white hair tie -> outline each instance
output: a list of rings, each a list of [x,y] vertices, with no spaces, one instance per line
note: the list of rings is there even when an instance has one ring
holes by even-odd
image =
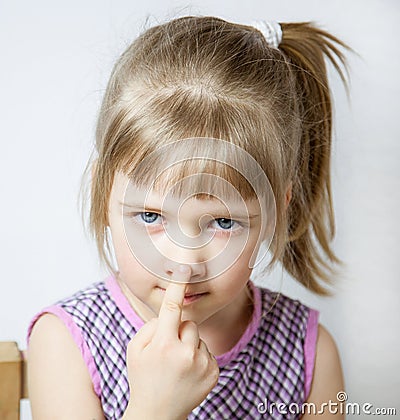
[[[257,20],[253,21],[251,25],[260,31],[264,36],[269,46],[277,49],[282,40],[282,31],[281,26],[278,22],[274,21]]]

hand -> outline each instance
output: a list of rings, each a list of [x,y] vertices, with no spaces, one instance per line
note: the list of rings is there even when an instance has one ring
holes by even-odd
[[[128,344],[127,355],[128,378],[130,386],[130,398],[129,405],[134,413],[139,413],[147,419],[154,418],[173,419],[186,419],[190,412],[201,403],[218,381],[219,371],[218,365],[214,357],[208,350],[206,345],[199,337],[199,332],[196,324],[192,321],[181,321],[182,309],[186,286],[185,282],[190,278],[190,267],[187,265],[187,272],[183,273],[176,270],[172,279],[180,283],[170,283],[166,291],[160,310],[158,318],[154,318],[145,324]]]

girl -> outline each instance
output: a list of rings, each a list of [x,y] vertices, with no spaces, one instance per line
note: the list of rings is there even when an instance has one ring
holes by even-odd
[[[328,58],[344,80],[340,65],[345,63],[340,47],[348,48],[340,40],[309,23],[257,23],[253,26],[230,23],[219,18],[185,16],[146,30],[126,50],[115,65],[106,91],[97,124],[95,158],[89,161],[86,171],[91,174],[90,223],[101,258],[110,270],[110,276],[41,311],[33,319],[28,329],[29,388],[33,418],[46,419],[207,419],[310,418],[302,403],[313,403],[323,418],[344,418],[326,407],[344,387],[338,351],[331,336],[318,322],[318,312],[298,301],[256,285],[249,279],[261,242],[268,244],[272,257],[269,268],[279,261],[293,277],[316,294],[328,294],[322,283],[331,283],[331,263],[340,263],[329,245],[335,230],[330,187],[330,159],[332,111],[324,58]],[[240,165],[243,157],[254,159],[268,183],[249,168],[248,174],[239,173],[227,161]],[[112,267],[110,238],[118,267]],[[224,199],[223,207],[216,197]]]

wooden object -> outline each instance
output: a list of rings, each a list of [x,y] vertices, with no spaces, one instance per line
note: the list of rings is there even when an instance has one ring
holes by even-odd
[[[20,414],[20,400],[24,398],[28,398],[27,381],[27,373],[26,352],[19,350],[17,342],[0,342],[0,420],[19,420]]]

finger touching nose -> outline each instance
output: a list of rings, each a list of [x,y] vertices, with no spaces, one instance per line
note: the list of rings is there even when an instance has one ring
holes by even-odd
[[[165,293],[159,313],[157,329],[154,335],[160,338],[173,338],[177,339],[179,335],[179,328],[181,321],[182,309],[186,287],[183,283],[187,283],[187,279],[190,275],[189,267],[182,266],[184,270],[177,270],[173,276],[174,283],[170,283]]]
[[[206,262],[190,263],[185,262],[184,264],[190,266],[191,270],[191,274],[187,277],[183,277],[184,280],[181,280],[183,276],[178,276],[174,275],[178,272],[180,264],[183,264],[178,261],[174,261],[170,259],[166,259],[164,266],[164,270],[167,277],[173,281],[178,282],[196,282],[205,281],[207,273],[206,266]]]

